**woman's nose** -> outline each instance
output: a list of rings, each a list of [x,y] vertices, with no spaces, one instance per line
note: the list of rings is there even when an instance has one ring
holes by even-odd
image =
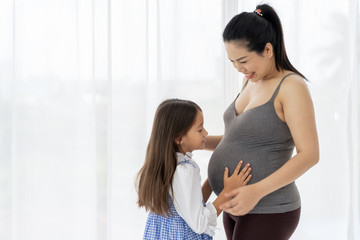
[[[238,71],[239,72],[243,72],[243,68],[241,64],[237,62],[234,62],[233,66],[234,64],[234,66]]]

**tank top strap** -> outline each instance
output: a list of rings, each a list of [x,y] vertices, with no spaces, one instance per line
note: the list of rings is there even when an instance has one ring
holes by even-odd
[[[273,100],[277,94],[283,81],[284,81],[284,79],[291,75],[298,75],[295,73],[290,73],[286,75],[285,75],[281,80],[276,89],[271,98],[271,100]]]
[[[241,90],[236,97],[235,100],[237,99],[246,86],[247,86],[249,80],[248,78],[242,87]]]
[[[248,78],[242,88],[241,91],[241,93],[246,86],[247,86],[249,79],[250,78]]]

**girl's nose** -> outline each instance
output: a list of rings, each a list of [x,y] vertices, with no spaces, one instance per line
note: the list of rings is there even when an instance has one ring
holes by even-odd
[[[207,136],[208,134],[208,133],[204,127],[204,136]]]

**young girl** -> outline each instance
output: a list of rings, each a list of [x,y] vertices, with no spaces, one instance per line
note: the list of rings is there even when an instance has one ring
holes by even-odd
[[[221,212],[219,206],[227,200],[223,194],[248,183],[251,177],[250,173],[251,169],[248,163],[240,172],[242,161],[240,161],[233,175],[229,178],[227,167],[224,172],[224,189],[213,203],[205,203],[212,192],[208,181],[204,183],[202,195],[199,167],[192,159],[192,151],[205,148],[205,138],[208,134],[203,125],[203,115],[200,107],[191,101],[175,99],[170,99],[161,103],[156,112],[151,135],[147,150],[145,162],[138,175],[138,205],[150,211],[145,228],[144,239],[212,239],[217,223],[217,217]]]

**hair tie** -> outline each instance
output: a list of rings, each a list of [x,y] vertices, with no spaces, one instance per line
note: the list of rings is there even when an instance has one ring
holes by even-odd
[[[262,17],[264,15],[261,13],[261,9],[257,9],[253,12],[255,13]]]

